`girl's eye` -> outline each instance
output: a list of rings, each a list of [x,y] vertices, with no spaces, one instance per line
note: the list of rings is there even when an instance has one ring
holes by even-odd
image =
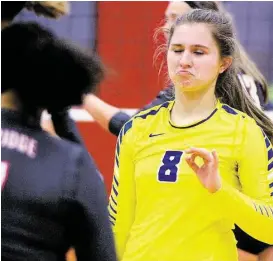
[[[184,51],[181,49],[174,49],[173,52],[178,53],[180,53]]]
[[[204,51],[198,50],[193,52],[197,55],[203,55],[205,53],[203,52]]]

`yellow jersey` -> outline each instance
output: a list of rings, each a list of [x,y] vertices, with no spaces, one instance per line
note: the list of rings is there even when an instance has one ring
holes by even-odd
[[[120,133],[117,143],[113,182],[109,203],[109,213],[114,232],[117,251],[119,260],[128,261],[238,261],[236,245],[236,240],[232,231],[235,223],[251,236],[269,244],[273,244],[273,149],[269,140],[253,119],[241,112],[219,102],[210,117],[189,126],[175,126],[170,119],[170,113],[175,101],[171,101],[139,113],[126,123]],[[216,149],[219,159],[219,168],[222,179],[222,187],[215,193],[211,194],[201,185],[195,174],[187,164],[184,157],[184,150],[190,147],[205,148],[209,150]]]

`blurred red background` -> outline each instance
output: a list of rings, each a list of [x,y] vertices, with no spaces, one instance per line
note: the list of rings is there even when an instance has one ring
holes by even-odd
[[[158,77],[158,70],[153,65],[153,56],[156,46],[153,40],[154,31],[162,22],[168,2],[151,2],[97,2],[97,12],[99,13],[97,25],[97,48],[98,52],[106,64],[113,72],[103,84],[100,88],[99,95],[103,100],[121,108],[140,108],[151,101],[164,86],[164,81],[163,76]],[[108,193],[110,193],[114,160],[116,137],[105,131],[95,122],[78,122],[78,126],[89,151],[95,159],[97,165],[104,177]]]

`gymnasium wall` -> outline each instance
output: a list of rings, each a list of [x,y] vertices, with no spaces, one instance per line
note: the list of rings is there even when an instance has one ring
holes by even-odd
[[[273,54],[272,50],[273,40],[273,2],[261,1],[228,1],[224,3],[224,7],[231,13],[235,20],[238,37],[240,41],[265,76],[269,83],[273,83]]]

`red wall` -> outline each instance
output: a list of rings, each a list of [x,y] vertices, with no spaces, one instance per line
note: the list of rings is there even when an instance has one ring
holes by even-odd
[[[107,79],[100,88],[99,96],[106,101],[116,106],[126,108],[140,108],[154,98],[155,96],[164,85],[163,77],[159,78],[157,69],[153,67],[153,55],[156,46],[153,41],[153,36],[155,28],[159,26],[164,16],[164,12],[168,2],[106,2],[97,2],[98,19],[97,26],[97,49],[103,60],[110,69],[110,73]],[[100,170],[105,178],[107,189],[109,194],[111,187],[116,137],[105,131],[96,123],[79,123],[79,128],[86,142],[88,149],[93,156]]]

